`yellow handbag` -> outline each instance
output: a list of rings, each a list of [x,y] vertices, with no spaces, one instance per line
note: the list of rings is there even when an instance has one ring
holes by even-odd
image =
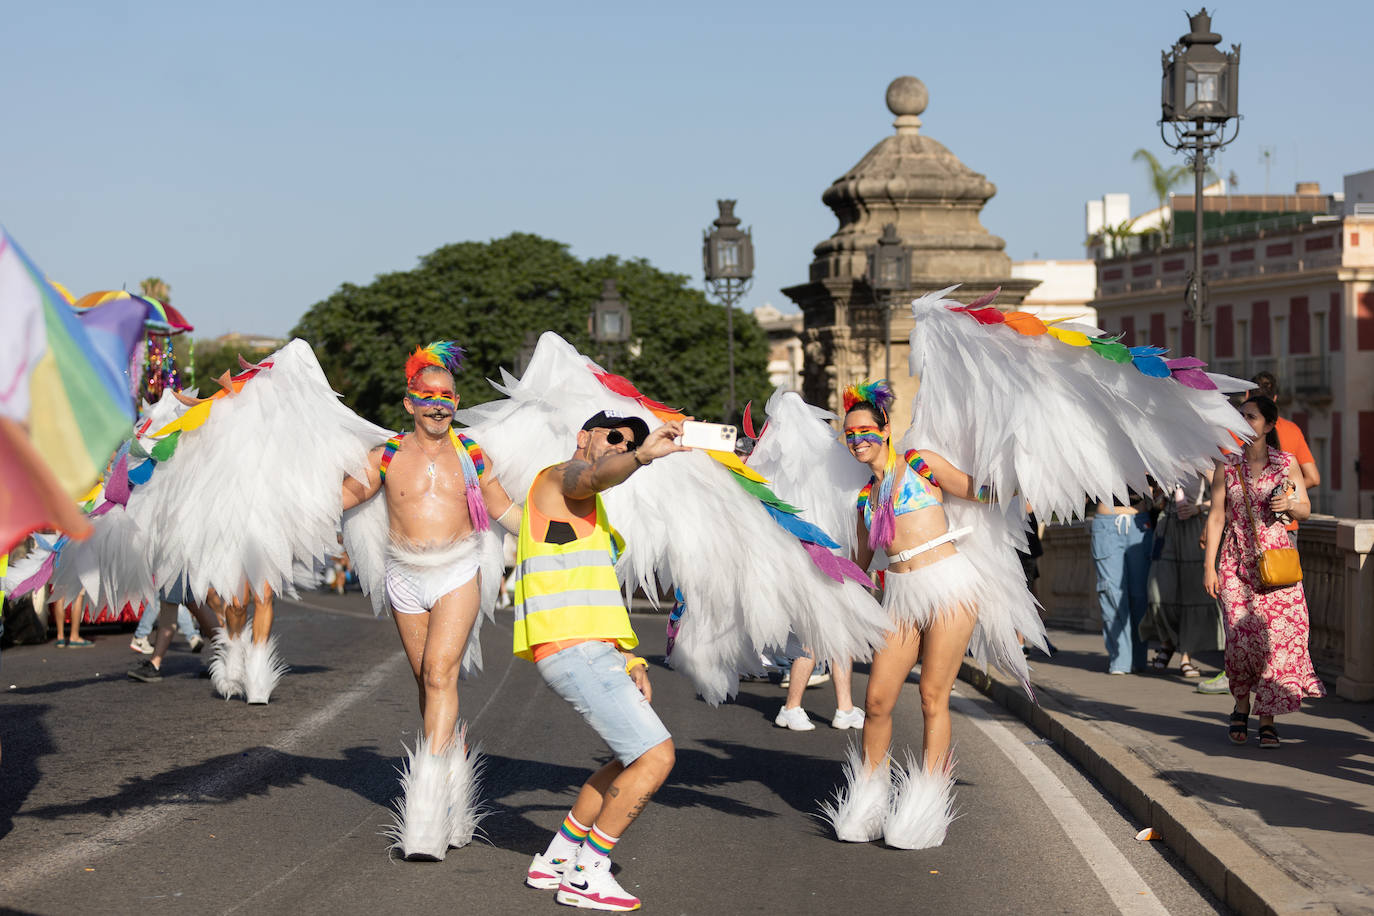
[[[1259,549],[1257,559],[1258,576],[1262,586],[1271,589],[1291,586],[1301,582],[1303,577],[1298,549],[1292,547]],[[1242,453],[1240,460],[1242,479],[1242,487],[1247,515],[1253,528],[1256,547],[1260,542],[1261,530],[1256,521],[1251,502],[1248,472],[1248,461]]]

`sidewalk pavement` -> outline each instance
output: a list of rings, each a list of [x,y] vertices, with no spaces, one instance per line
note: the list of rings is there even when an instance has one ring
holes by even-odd
[[[1140,827],[1152,827],[1218,897],[1241,914],[1374,913],[1374,704],[1349,702],[1333,697],[1304,701],[1301,711],[1276,718],[1283,746],[1276,750],[1260,750],[1255,736],[1256,718],[1250,717],[1250,742],[1244,747],[1230,745],[1226,731],[1232,696],[1195,693],[1197,681],[1181,678],[1176,655],[1166,674],[1109,676],[1101,634],[1054,630],[1048,635],[1057,652],[1050,660],[1034,650],[1030,661],[1037,703],[1032,703],[1020,687],[999,673],[988,674],[966,663],[960,677],[1010,710],[1067,752],[1137,819]],[[1222,653],[1204,653],[1199,662],[1207,679],[1220,667]]]

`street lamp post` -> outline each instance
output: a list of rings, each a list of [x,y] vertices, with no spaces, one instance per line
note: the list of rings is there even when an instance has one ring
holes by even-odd
[[[604,281],[601,297],[595,305],[589,319],[589,331],[591,339],[596,343],[613,345],[628,342],[631,338],[631,319],[628,307],[621,299],[614,279],[609,278]],[[606,351],[606,370],[613,372],[613,351],[609,346]]]
[[[1179,39],[1172,49],[1162,52],[1162,102],[1161,135],[1166,145],[1177,151],[1188,150],[1195,177],[1194,267],[1189,276],[1185,299],[1193,326],[1195,355],[1208,356],[1202,352],[1202,331],[1207,295],[1203,264],[1203,188],[1207,162],[1215,152],[1236,139],[1240,118],[1237,101],[1240,46],[1234,43],[1229,54],[1216,49],[1222,37],[1211,31],[1211,17],[1205,8],[1189,17],[1190,32]],[[1226,139],[1226,121],[1236,121],[1233,134]],[[1165,123],[1173,127],[1172,141],[1164,132]]]
[[[703,257],[706,285],[715,297],[725,304],[727,315],[727,339],[729,384],[726,419],[732,422],[735,418],[736,401],[734,357],[733,306],[751,288],[754,263],[751,230],[739,230],[740,220],[733,215],[736,200],[718,200],[719,215],[713,222],[713,228],[703,233]]]
[[[887,223],[875,244],[868,249],[867,279],[875,304],[882,308],[885,351],[884,378],[891,379],[891,297],[893,293],[907,289],[910,283],[912,248],[903,244],[893,223]]]
[[[523,376],[530,364],[538,344],[539,334],[532,330],[525,333],[521,347],[517,352],[515,360],[515,375]]]

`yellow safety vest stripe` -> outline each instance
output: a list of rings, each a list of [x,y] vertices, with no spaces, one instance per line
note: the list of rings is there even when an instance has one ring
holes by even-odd
[[[515,655],[532,661],[534,646],[549,642],[573,639],[614,639],[622,649],[633,649],[639,642],[632,628],[614,568],[613,554],[623,542],[608,522],[601,498],[596,496],[596,526],[590,535],[565,544],[548,544],[533,538],[531,523],[531,495],[527,494],[517,549],[517,580],[514,587],[515,615],[513,649]]]

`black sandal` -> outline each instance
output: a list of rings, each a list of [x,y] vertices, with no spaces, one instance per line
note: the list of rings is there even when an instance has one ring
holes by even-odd
[[[1248,714],[1237,711],[1232,712],[1228,729],[1228,735],[1231,742],[1236,745],[1243,745],[1247,743],[1248,737]]]
[[[1150,668],[1157,672],[1162,672],[1166,670],[1174,654],[1174,649],[1156,649],[1154,657],[1150,661]]]
[[[1260,725],[1257,731],[1259,742],[1260,749],[1277,749],[1282,745],[1275,725],[1270,724],[1268,725]]]

